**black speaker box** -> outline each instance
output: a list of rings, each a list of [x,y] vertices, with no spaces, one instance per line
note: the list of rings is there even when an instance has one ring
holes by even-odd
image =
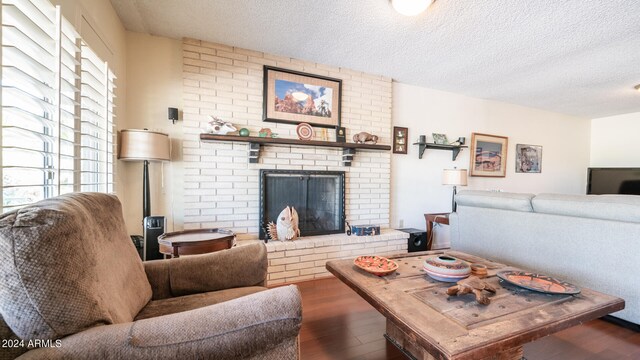
[[[144,232],[144,237],[143,260],[145,261],[149,260],[164,259],[163,255],[159,251],[158,237],[165,232],[165,216],[149,216],[144,218],[143,222]]]
[[[397,229],[410,234],[408,241],[408,252],[412,252],[425,251],[427,250],[427,236],[426,232],[418,229],[412,228],[406,228],[402,229]]]

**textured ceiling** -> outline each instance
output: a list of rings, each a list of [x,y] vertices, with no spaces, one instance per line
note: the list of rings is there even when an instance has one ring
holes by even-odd
[[[386,0],[110,0],[128,30],[175,38],[189,37],[383,75],[404,83],[590,118],[640,111],[640,93],[632,87],[640,82],[640,0],[438,0],[424,13],[415,17],[405,17],[395,12]]]

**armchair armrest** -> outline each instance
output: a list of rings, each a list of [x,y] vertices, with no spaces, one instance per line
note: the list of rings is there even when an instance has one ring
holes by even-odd
[[[263,242],[236,247],[209,254],[145,262],[144,266],[147,277],[152,287],[154,300],[231,288],[249,286],[265,286],[268,264],[266,247]]]
[[[60,347],[39,348],[26,353],[19,359],[84,359],[88,358],[111,359],[160,359],[208,358],[223,360],[245,358],[262,354],[278,347],[294,343],[300,329],[302,317],[301,300],[297,287],[292,285],[253,294],[222,303],[184,312],[141,320],[130,323],[100,326],[63,338]]]

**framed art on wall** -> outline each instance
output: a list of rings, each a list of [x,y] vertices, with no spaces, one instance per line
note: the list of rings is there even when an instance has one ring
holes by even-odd
[[[497,177],[506,177],[506,165],[508,138],[503,136],[492,135],[476,133],[472,133],[471,152],[470,176]]]
[[[264,66],[263,121],[297,124],[302,123],[307,123],[314,126],[333,128],[340,127],[342,80],[279,68]]]
[[[393,127],[393,153],[400,154],[407,154],[408,129],[409,128],[403,127]]]
[[[542,150],[542,146],[534,145],[516,144],[516,173],[541,173]]]

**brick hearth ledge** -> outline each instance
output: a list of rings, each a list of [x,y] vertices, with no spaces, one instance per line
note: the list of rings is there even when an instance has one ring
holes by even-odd
[[[271,241],[266,244],[268,252],[268,285],[272,285],[309,280],[332,276],[325,268],[326,262],[330,260],[349,258],[353,258],[360,255],[377,255],[386,256],[396,254],[407,253],[409,233],[403,232],[391,229],[383,229],[380,235],[372,236],[348,236],[344,234],[339,234],[307,237],[303,237],[293,241],[282,242],[278,241]],[[256,240],[239,241],[239,244],[251,242]]]

